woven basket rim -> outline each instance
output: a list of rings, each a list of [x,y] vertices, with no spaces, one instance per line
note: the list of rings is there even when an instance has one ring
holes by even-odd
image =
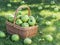
[[[20,29],[24,29],[29,28],[29,29],[34,27],[38,27],[38,25],[27,27],[22,27],[18,25],[15,24],[15,26],[13,25],[14,24],[8,21],[6,21],[6,24],[13,26],[18,29],[22,28]],[[18,28],[18,27],[19,27],[19,28]]]

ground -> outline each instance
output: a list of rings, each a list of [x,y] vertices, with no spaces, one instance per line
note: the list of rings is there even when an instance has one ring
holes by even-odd
[[[54,8],[51,8],[52,6],[54,6],[54,5],[50,5],[49,3],[48,5],[50,5],[50,7],[47,7],[47,4],[41,6],[41,4],[27,4],[28,6],[30,6],[31,9],[31,15],[33,15],[36,19],[37,20],[37,23],[39,27],[38,27],[38,32],[37,35],[35,37],[31,38],[33,42],[32,43],[31,45],[60,45],[60,8],[59,8],[60,7],[60,5],[55,4],[56,7],[59,8],[59,10],[58,11],[54,11]],[[23,39],[21,39],[18,42],[14,42],[11,40],[11,35],[7,33],[7,30],[6,30],[6,23],[5,23],[7,19],[6,19],[7,15],[12,14],[13,15],[16,9],[21,5],[20,3],[7,3],[5,2],[5,3],[0,2],[1,5],[0,5],[0,31],[2,31],[6,33],[6,38],[0,38],[0,45],[26,45],[23,43]],[[53,36],[53,38],[54,38],[52,42],[49,42],[45,40],[44,41],[39,41],[39,39],[45,39],[43,37],[45,34],[49,34]],[[53,25],[47,26],[44,24],[47,21],[53,22],[51,23]],[[56,19],[52,19],[52,18],[50,18],[49,16],[53,15],[54,14],[56,16]],[[22,15],[27,14],[27,10],[24,10],[22,11]],[[7,6],[7,4],[9,4],[10,5],[11,4],[11,6]],[[44,9],[38,8],[38,7],[42,7]],[[41,32],[43,32],[41,33]],[[26,5],[26,4],[25,4]],[[47,8],[46,8],[47,7]]]

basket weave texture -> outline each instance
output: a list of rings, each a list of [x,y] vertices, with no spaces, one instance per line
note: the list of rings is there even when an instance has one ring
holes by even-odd
[[[21,38],[23,38],[32,37],[36,35],[38,28],[38,26],[37,25],[29,27],[22,27],[15,24],[16,18],[16,16],[19,10],[21,10],[23,8],[27,8],[28,10],[28,16],[30,16],[30,8],[27,6],[20,6],[20,8],[19,6],[15,12],[14,17],[14,23],[12,23],[8,21],[6,21],[6,24],[7,32],[11,34],[19,34]]]

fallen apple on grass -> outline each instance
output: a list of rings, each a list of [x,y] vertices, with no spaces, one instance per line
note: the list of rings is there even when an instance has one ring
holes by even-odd
[[[44,7],[40,6],[39,5],[38,10],[42,10],[43,8]]]
[[[57,33],[56,38],[58,40],[60,40],[60,33]]]
[[[25,1],[21,1],[21,4],[25,4]]]
[[[45,8],[50,8],[50,5],[45,5]]]
[[[53,40],[53,37],[50,35],[45,35],[45,39],[50,42],[54,41]]]
[[[9,3],[9,4],[6,5],[9,7],[13,6]]]
[[[51,15],[52,20],[53,19],[56,19],[57,18],[55,14]]]
[[[51,4],[55,4],[55,1],[51,1]]]
[[[44,41],[45,39],[44,38],[40,39],[42,38],[38,39],[38,41]]]
[[[27,39],[24,39],[24,44],[31,44],[32,42],[33,41],[29,38],[25,38]]]
[[[14,41],[19,41],[20,38],[18,34],[13,34],[11,38],[13,42]]]
[[[1,38],[6,37],[6,34],[4,32],[0,31],[0,36]]]
[[[56,7],[55,6],[54,11],[58,12],[60,10],[58,9],[60,8]]]
[[[51,5],[51,8],[55,8],[57,6],[55,5]]]
[[[52,22],[48,21],[46,21],[46,25],[52,25]]]

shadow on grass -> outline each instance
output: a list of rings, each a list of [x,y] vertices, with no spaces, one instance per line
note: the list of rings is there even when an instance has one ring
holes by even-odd
[[[6,31],[6,26],[5,21],[6,23],[6,18],[2,16],[0,16],[0,31]]]

